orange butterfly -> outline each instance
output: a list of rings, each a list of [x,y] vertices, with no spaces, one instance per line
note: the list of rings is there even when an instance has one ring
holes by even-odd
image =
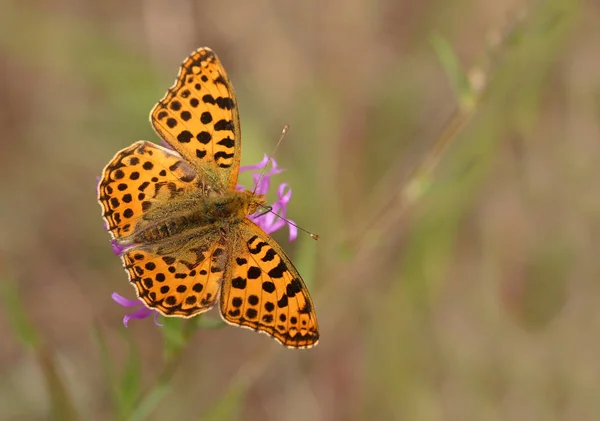
[[[262,229],[248,218],[266,203],[264,195],[236,190],[241,154],[240,125],[236,98],[231,84],[217,56],[209,48],[200,48],[184,61],[175,84],[151,111],[151,122],[158,135],[171,146],[173,150],[145,141],[139,141],[117,153],[104,169],[98,189],[98,196],[107,226],[115,244],[121,249],[124,266],[140,300],[148,307],[164,315],[188,318],[206,311],[219,302],[221,315],[226,322],[268,334],[286,346],[294,348],[310,348],[318,342],[319,332],[315,309],[307,289],[300,275],[281,247]]]

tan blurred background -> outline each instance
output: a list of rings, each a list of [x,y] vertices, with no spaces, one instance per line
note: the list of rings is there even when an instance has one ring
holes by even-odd
[[[44,345],[43,353],[24,345],[12,320],[10,305],[0,316],[0,421],[52,419],[52,396],[58,393],[41,354],[55,361],[56,374],[81,420],[117,420],[93,327],[100,327],[117,367],[122,367],[132,343],[141,366],[142,389],[151,388],[163,368],[163,336],[150,320],[132,321],[126,330],[120,320],[126,312],[109,298],[113,290],[132,299],[134,295],[119,260],[112,254],[95,196],[96,178],[115,152],[140,139],[158,141],[148,121],[149,110],[173,82],[180,62],[194,49],[207,45],[217,52],[237,90],[243,131],[243,164],[254,164],[273,149],[284,123],[292,127],[276,155],[285,172],[273,181],[290,183],[294,192],[288,215],[301,226],[322,236],[318,243],[303,235],[291,245],[283,231],[276,236],[302,272],[314,297],[321,327],[321,344],[309,351],[287,350],[265,336],[229,327],[196,331],[169,381],[171,388],[143,420],[177,420],[600,420],[600,259],[600,165],[600,3],[589,1],[488,1],[345,0],[322,1],[0,0],[0,283],[19,292],[23,308]],[[441,157],[430,186],[416,205],[404,208],[401,195],[412,170],[429,155],[460,103],[433,40],[441,37],[452,47],[463,69],[473,69],[486,84],[482,99],[468,109],[464,124]]]

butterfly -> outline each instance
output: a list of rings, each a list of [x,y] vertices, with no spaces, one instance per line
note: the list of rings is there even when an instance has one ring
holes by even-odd
[[[210,48],[199,48],[183,62],[175,83],[150,112],[150,121],[155,131],[171,148],[163,147],[147,141],[139,141],[117,153],[104,169],[99,183],[98,197],[106,224],[114,243],[122,250],[121,259],[139,299],[148,307],[166,316],[188,318],[207,311],[218,302],[221,316],[227,323],[265,333],[289,348],[309,348],[318,343],[319,330],[314,306],[304,281],[283,249],[265,232],[247,217],[265,206],[265,196],[251,192],[236,190],[241,157],[241,136],[237,102],[231,82],[215,53]]]

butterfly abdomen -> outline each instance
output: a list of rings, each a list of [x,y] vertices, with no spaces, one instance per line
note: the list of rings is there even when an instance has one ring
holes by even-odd
[[[182,214],[173,214],[166,220],[157,224],[152,224],[142,228],[140,227],[139,232],[133,237],[133,242],[137,244],[157,244],[165,240],[189,234],[196,230],[207,227],[215,223],[214,219],[207,213],[206,206],[199,205],[196,209],[193,208]]]
[[[136,234],[134,238],[134,243],[141,244],[151,244],[159,242],[162,240],[181,234],[189,223],[187,216],[180,216],[160,224],[151,226]]]

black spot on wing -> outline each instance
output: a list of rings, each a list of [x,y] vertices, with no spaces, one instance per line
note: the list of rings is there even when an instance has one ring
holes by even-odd
[[[266,281],[262,283],[262,288],[265,292],[269,293],[273,293],[275,290],[275,284],[271,281]]]
[[[268,276],[277,279],[283,277],[283,275],[288,269],[286,264],[282,261],[280,261],[278,265],[270,270],[268,273]]]
[[[204,124],[209,124],[211,121],[212,123],[212,116],[210,112],[206,111],[201,114],[200,121]]]
[[[302,283],[296,278],[294,278],[286,287],[286,294],[289,298],[293,298],[296,294],[301,292],[302,290]]]
[[[281,299],[277,302],[278,307],[280,308],[284,308],[288,306],[288,299],[287,295],[283,295]]]
[[[250,319],[254,319],[257,317],[258,313],[256,310],[252,308],[248,308],[245,313],[247,318]]]
[[[199,133],[198,134],[196,137],[199,142],[203,144],[207,144],[212,140],[212,136],[209,132],[205,131],[203,131]]]
[[[233,123],[231,120],[227,120],[224,119],[220,120],[214,124],[214,130],[217,131],[233,131],[234,128]]]
[[[228,137],[219,141],[217,144],[220,145],[224,146],[228,148],[231,148],[235,146],[235,141],[232,139]]]
[[[235,277],[237,278],[232,279],[232,287],[238,289],[245,289],[247,284],[247,283],[246,279],[239,277]]]
[[[307,314],[311,313],[312,309],[312,307],[309,301],[306,301],[304,305],[300,310],[299,308],[299,313],[303,314]]]
[[[247,274],[248,279],[256,279],[260,277],[262,272],[260,268],[255,266],[252,266],[248,269]]]
[[[264,262],[272,261],[276,255],[276,251],[275,253],[274,249],[270,248],[261,259]]]
[[[226,97],[220,97],[216,99],[217,106],[222,109],[230,110],[234,108],[235,104],[232,98]]]
[[[224,75],[219,74],[214,80],[215,83],[217,84],[226,85],[226,82],[223,76]]]
[[[189,143],[193,137],[193,135],[190,131],[186,130],[184,130],[178,134],[177,139],[180,143]]]
[[[266,242],[259,242],[255,247],[251,247],[250,244],[253,241],[251,240],[249,241],[248,242],[248,247],[249,251],[253,254],[258,254],[261,252],[262,248],[268,245]],[[257,237],[253,237],[253,239],[255,238]]]
[[[225,159],[229,159],[234,157],[234,155],[233,153],[229,154],[222,151],[218,151],[220,152],[216,152],[214,155],[215,160],[217,160],[221,158]]]

